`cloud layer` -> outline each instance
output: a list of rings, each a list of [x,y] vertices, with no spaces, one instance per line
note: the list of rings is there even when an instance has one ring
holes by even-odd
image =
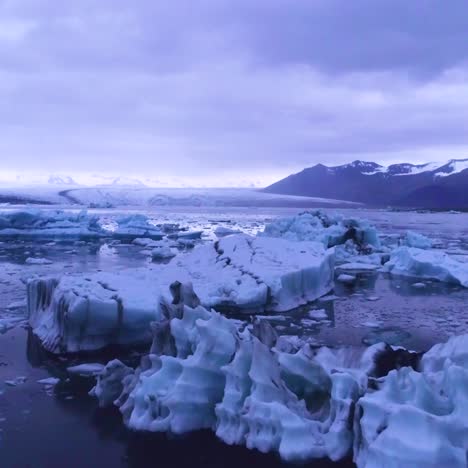
[[[319,162],[336,164],[354,159],[376,160],[381,162],[416,161],[468,156],[468,4],[466,0],[410,2],[403,0],[221,0],[129,1],[123,0],[5,0],[0,2],[0,167],[7,170],[86,171],[152,175],[159,178],[178,176],[195,180],[236,180],[260,183]]]

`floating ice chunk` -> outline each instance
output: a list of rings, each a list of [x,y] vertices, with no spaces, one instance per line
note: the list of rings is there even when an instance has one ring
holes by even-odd
[[[319,211],[314,211],[310,212],[305,212],[289,218],[280,218],[265,226],[264,231],[258,235],[283,238],[294,241],[317,241],[323,243],[325,247],[330,247],[343,244],[350,240],[360,249],[366,249],[369,247],[380,248],[380,241],[377,232],[367,221],[356,219],[346,219],[337,215],[331,216]]]
[[[19,376],[17,377],[9,380],[5,380],[5,384],[12,387],[24,384],[27,380],[27,377],[25,376]]]
[[[353,263],[347,263],[340,265],[336,266],[337,270],[351,271],[356,272],[369,272],[377,270],[379,267],[379,265],[371,264],[372,263],[351,262]]]
[[[442,467],[466,467],[468,450],[468,422],[466,416],[466,409],[468,402],[468,335],[451,338],[446,344],[435,346],[422,357],[421,373],[407,367],[391,371],[377,391],[365,395],[358,402],[355,415],[355,431],[354,458],[358,465],[371,468],[385,466],[405,467],[422,466],[433,468]]]
[[[433,241],[427,237],[421,234],[412,231],[408,231],[403,241],[405,245],[409,247],[413,247],[421,249],[431,249],[433,245]]]
[[[212,245],[197,247],[192,253],[176,257],[171,264],[177,265],[181,269],[189,272],[187,279],[192,282],[196,293],[200,298],[202,304],[207,307],[229,307],[252,312],[271,311],[286,311],[316,299],[330,291],[333,285],[333,269],[334,257],[333,250],[325,250],[322,245],[312,242],[290,242],[283,239],[276,239],[264,237],[255,238],[245,235],[232,235],[224,238]]]
[[[132,244],[143,247],[154,247],[159,245],[161,241],[157,241],[153,239],[147,238],[137,238],[133,239]]]
[[[90,395],[97,398],[101,407],[110,406],[121,394],[124,388],[124,379],[128,376],[133,376],[134,370],[125,365],[119,360],[115,359],[110,362],[96,374],[97,378],[96,386],[90,391]]]
[[[328,318],[328,316],[325,310],[324,309],[321,309],[317,310],[310,310],[307,314],[311,319],[318,320],[327,320]]]
[[[224,237],[228,235],[239,234],[241,231],[234,229],[222,226],[218,226],[214,231],[215,235],[219,238]]]
[[[68,367],[67,370],[70,374],[76,375],[84,377],[90,377],[98,375],[102,372],[105,366],[99,363],[85,363],[79,365]]]
[[[21,238],[98,238],[104,236],[105,232],[99,222],[99,217],[90,215],[85,211],[75,213],[60,211],[31,209],[29,210],[22,210],[0,213],[0,236],[4,237]]]
[[[356,276],[352,275],[345,274],[341,274],[337,277],[337,281],[348,284],[351,284],[355,282],[356,280]]]
[[[209,312],[201,307],[176,306],[165,303],[165,319],[154,330],[155,336],[150,355],[142,359],[140,367],[133,372],[115,361],[99,375],[96,387],[90,392],[97,396],[103,405],[111,401],[121,410],[126,425],[134,430],[184,432],[207,428],[215,431],[218,436],[228,444],[244,444],[249,448],[255,448],[263,452],[276,451],[286,460],[301,461],[328,456],[337,461],[349,452],[353,439],[351,421],[355,403],[366,391],[369,373],[374,372],[377,354],[386,350],[382,345],[365,350],[333,350],[326,348],[315,350],[307,346],[292,354],[270,349],[271,337],[267,332],[268,324],[252,333],[247,329],[241,332],[234,322],[214,312]],[[124,374],[119,385],[117,375],[122,369]]]
[[[413,288],[420,289],[424,289],[428,286],[424,283],[420,282],[416,282],[411,285]]]
[[[203,231],[181,231],[176,233],[177,239],[192,240],[200,239],[203,233]]]
[[[150,322],[159,319],[157,307],[160,297],[159,289],[154,280],[149,282],[146,271],[133,271],[129,274],[118,272],[112,274],[98,273],[89,277],[64,276],[60,279],[50,278],[30,280],[27,285],[29,322],[33,329],[34,334],[38,336],[45,348],[53,353],[74,352],[99,349],[109,344],[132,345],[151,342]]]
[[[159,240],[163,238],[163,234],[158,227],[151,223],[147,216],[140,214],[132,214],[134,215],[124,216],[117,219],[117,227],[112,233],[113,237],[128,239],[137,238],[148,238],[156,240]]]
[[[25,261],[26,264],[35,265],[48,265],[53,263],[53,262],[45,258],[28,257]]]
[[[176,251],[170,247],[167,243],[160,242],[158,245],[154,245],[151,254],[153,260],[160,260],[169,259],[173,257],[177,254],[177,251]]]
[[[228,236],[215,244],[200,245],[191,252],[178,256],[167,265],[109,273],[99,273],[87,276],[65,276],[59,279],[34,279],[28,282],[28,308],[29,320],[34,332],[50,352],[71,352],[89,349],[98,349],[110,344],[119,344],[123,345],[145,343],[150,339],[149,322],[159,320],[159,305],[163,291],[167,294],[168,286],[176,281],[193,287],[202,304],[207,307],[236,309],[244,312],[286,311],[314,300],[330,291],[333,285],[333,249],[325,250],[321,244],[310,242],[290,242],[282,239],[254,238],[244,235]]]
[[[392,274],[405,276],[439,280],[439,281],[457,284],[468,288],[468,263],[459,262],[440,250],[427,250],[405,247],[400,247],[393,251],[390,260],[385,264],[384,269]]]
[[[397,327],[384,327],[372,331],[365,336],[362,340],[364,344],[369,345],[373,345],[379,343],[385,343],[389,345],[400,345],[407,339],[411,336],[410,333]]]
[[[60,382],[60,379],[52,377],[48,377],[50,378],[45,378],[37,381],[37,383],[38,383],[45,386],[54,386]]]

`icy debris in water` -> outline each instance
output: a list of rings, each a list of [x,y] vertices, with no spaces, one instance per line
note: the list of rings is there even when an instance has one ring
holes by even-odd
[[[59,384],[60,380],[59,378],[49,377],[50,378],[45,378],[37,381],[37,383],[38,383],[45,386],[55,386],[58,382]]]
[[[380,300],[380,297],[375,295],[370,295],[372,296],[366,296],[366,300],[369,301],[373,302],[376,301]]]
[[[328,302],[333,301],[340,298],[338,297],[340,296],[332,295],[326,295],[328,296],[323,296],[319,298],[318,299],[319,302]]]
[[[203,233],[203,231],[181,231],[176,234],[176,235],[178,239],[191,240],[200,239]]]
[[[338,270],[362,272],[373,271],[377,270],[379,267],[379,265],[372,264],[368,263],[353,262],[351,263],[347,263],[337,266],[336,269]]]
[[[308,317],[312,319],[317,321],[326,320],[328,319],[328,316],[325,310],[324,309],[320,309],[318,310],[311,310],[307,313]]]
[[[214,230],[214,233],[218,238],[227,236],[228,235],[237,234],[241,233],[241,231],[227,227],[219,226]]]
[[[195,241],[191,239],[177,239],[177,243],[179,247],[188,248],[193,248],[195,245]]]
[[[152,260],[160,260],[169,259],[175,256],[177,252],[170,248],[168,244],[164,242],[160,242],[158,245],[154,245],[154,247],[151,252]]]
[[[414,288],[419,289],[423,289],[427,287],[427,285],[426,284],[421,282],[416,282],[418,283],[413,283],[411,286]]]
[[[22,317],[10,317],[6,318],[0,319],[0,334],[4,334],[11,329],[25,321],[26,320]]]
[[[4,381],[6,385],[11,386],[15,386],[23,384],[27,381],[27,377],[25,376],[19,376],[15,378],[10,380],[6,380]]]
[[[287,317],[283,315],[255,315],[255,318],[260,319],[272,321],[283,321],[287,320]]]
[[[18,309],[24,307],[26,307],[27,303],[26,299],[24,299],[22,300],[10,303],[7,307],[7,309],[11,310]]]
[[[356,276],[342,273],[337,277],[337,281],[347,284],[353,284],[356,280]]]
[[[396,327],[388,327],[371,331],[362,340],[364,344],[368,345],[372,345],[383,342],[389,345],[399,345],[410,337],[411,335],[410,333],[404,330],[400,329]]]
[[[53,262],[45,258],[40,258],[28,257],[25,261],[26,264],[35,265],[48,265],[53,263]]]
[[[82,377],[90,377],[94,376],[98,374],[103,370],[105,366],[99,363],[86,363],[78,365],[69,367],[68,366],[67,371],[71,374],[78,375]]]

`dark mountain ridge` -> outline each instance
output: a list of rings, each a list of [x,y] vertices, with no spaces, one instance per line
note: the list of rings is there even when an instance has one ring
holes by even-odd
[[[468,159],[453,159],[443,163],[432,163],[415,165],[410,163],[396,164],[385,167],[373,162],[357,161],[345,165],[330,167],[320,164],[307,168],[296,174],[291,175],[267,187],[263,190],[270,193],[339,199],[364,203],[370,206],[384,206],[407,207],[437,209],[468,209]]]

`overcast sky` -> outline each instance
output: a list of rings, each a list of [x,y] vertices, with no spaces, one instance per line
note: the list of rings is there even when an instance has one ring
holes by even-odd
[[[361,159],[384,163],[401,161],[418,162],[468,157],[468,0],[34,0],[0,0],[0,171],[86,172],[144,176],[160,180],[179,177],[197,184],[211,181],[261,184],[316,163],[335,164]]]

